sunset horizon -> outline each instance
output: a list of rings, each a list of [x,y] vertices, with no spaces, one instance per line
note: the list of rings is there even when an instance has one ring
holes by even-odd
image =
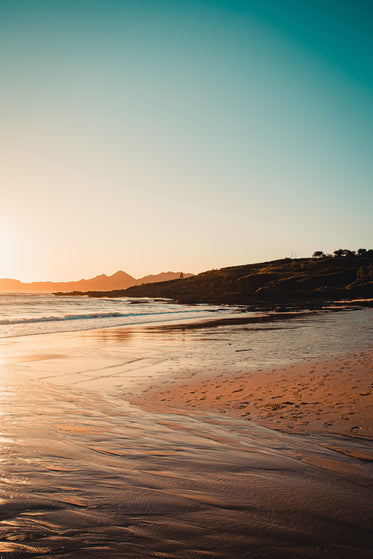
[[[357,255],[359,251],[367,251],[371,253],[373,249],[362,247],[356,249],[346,248],[327,251],[321,250],[315,251],[311,254],[300,256],[295,251],[291,251],[289,255],[255,261],[248,260],[240,263],[224,265],[218,268],[216,267],[210,269],[204,268],[195,272],[184,268],[177,271],[166,268],[162,270],[149,270],[145,275],[139,276],[132,274],[123,266],[110,273],[101,270],[101,271],[91,276],[86,276],[64,279],[35,279],[26,281],[20,278],[0,277],[0,280],[14,280],[25,284],[40,283],[66,283],[84,281],[101,277],[106,277],[110,278],[121,273],[127,275],[136,280],[158,275],[167,274],[197,275],[212,270],[243,266],[245,265],[272,262],[279,260],[295,260],[308,259],[314,257],[318,252],[322,255],[332,257],[337,250],[349,252],[353,255]]]
[[[342,247],[371,246],[372,166],[372,36],[369,29],[373,9],[370,2],[302,2],[265,0],[200,2],[190,0],[150,2],[83,0],[56,2],[3,0],[0,5],[0,35],[2,83],[0,98],[5,111],[0,137],[2,149],[0,227],[0,277],[12,277],[27,281],[66,281],[124,268],[137,278],[164,269],[199,271],[293,256],[307,257],[320,246],[327,252]]]

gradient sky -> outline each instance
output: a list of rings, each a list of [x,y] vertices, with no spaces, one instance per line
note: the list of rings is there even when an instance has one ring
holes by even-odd
[[[25,281],[79,279],[122,269],[136,277],[168,270],[192,272],[290,256],[308,256],[318,249],[373,247],[373,100],[373,1],[352,0],[255,0],[249,1],[155,0],[0,0],[0,92],[1,114],[0,139],[0,277],[14,277]]]

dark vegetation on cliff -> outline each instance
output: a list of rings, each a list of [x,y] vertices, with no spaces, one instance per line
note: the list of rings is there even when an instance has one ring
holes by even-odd
[[[231,267],[208,271],[192,277],[131,287],[127,289],[107,292],[87,292],[92,297],[147,297],[170,298],[182,303],[220,303],[258,305],[265,304],[316,303],[328,300],[364,298],[373,298],[373,251],[369,250],[362,254],[348,252],[342,256],[338,254],[334,256],[315,253],[312,258],[284,259],[269,262]]]

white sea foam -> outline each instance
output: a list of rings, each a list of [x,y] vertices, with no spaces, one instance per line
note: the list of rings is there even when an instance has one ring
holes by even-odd
[[[40,322],[55,322],[69,320],[103,319],[108,318],[127,318],[131,319],[133,317],[151,317],[149,318],[159,317],[162,315],[171,315],[172,317],[179,314],[192,314],[204,312],[204,310],[198,309],[199,310],[194,309],[187,311],[160,312],[144,313],[123,313],[115,312],[72,315],[60,316],[46,316],[34,318],[25,318],[0,320],[0,325],[17,324],[30,324]]]

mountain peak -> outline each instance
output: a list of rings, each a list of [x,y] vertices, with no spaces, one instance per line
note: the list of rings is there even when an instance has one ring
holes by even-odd
[[[80,291],[84,292],[89,291],[108,291],[126,289],[133,285],[151,282],[156,282],[179,278],[181,273],[168,272],[150,276],[146,276],[137,280],[133,277],[122,270],[119,270],[110,276],[102,274],[90,279],[82,279],[78,281],[62,282],[39,282],[25,283],[18,280],[10,279],[6,278],[0,279],[0,291],[27,292],[55,292],[59,291],[64,292]]]
[[[110,276],[110,278],[125,278],[132,277],[127,273],[121,270],[119,270]]]

